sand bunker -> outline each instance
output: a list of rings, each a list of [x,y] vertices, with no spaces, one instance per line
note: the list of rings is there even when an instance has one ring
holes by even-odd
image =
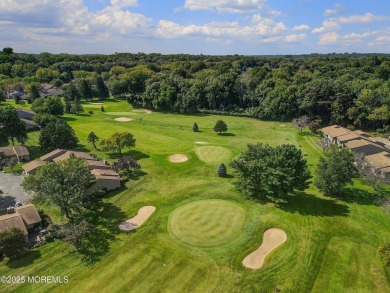
[[[186,155],[180,154],[174,154],[169,157],[169,160],[174,163],[180,163],[184,162],[188,160],[188,157]]]
[[[152,112],[152,111],[145,109],[135,109],[131,111],[133,112],[140,113],[151,114]]]
[[[195,144],[203,145],[208,144],[208,142],[196,141]]]
[[[99,102],[95,103],[91,103],[94,105],[103,105],[103,103],[102,102]]]
[[[242,262],[245,267],[253,269],[258,269],[262,267],[265,259],[268,254],[287,240],[287,234],[283,230],[276,228],[272,228],[265,231],[263,238],[263,242],[259,248],[244,258],[243,262]]]
[[[119,225],[119,229],[123,230],[124,231],[130,231],[135,229],[142,225],[152,214],[156,209],[154,206],[144,206],[139,209],[137,215],[134,217],[124,222],[123,222]]]
[[[133,120],[133,119],[125,117],[119,117],[114,119],[116,120],[114,121],[124,122],[128,122]]]

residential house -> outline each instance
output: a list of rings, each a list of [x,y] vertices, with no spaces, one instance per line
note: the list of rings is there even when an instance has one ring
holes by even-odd
[[[121,186],[121,178],[119,174],[112,170],[110,166],[105,162],[99,161],[87,153],[83,152],[68,150],[57,149],[41,157],[40,160],[36,160],[24,165],[23,167],[25,176],[26,175],[34,174],[40,167],[49,162],[56,163],[69,158],[73,155],[78,158],[85,160],[88,165],[91,172],[96,178],[96,183],[95,187],[100,188],[106,189],[108,191],[116,189]]]
[[[364,158],[366,165],[362,168],[368,168],[373,172],[380,175],[384,178],[390,180],[390,142],[386,139],[378,137],[372,137],[367,133],[360,130],[352,131],[337,125],[322,128],[322,136],[332,144],[336,144],[342,147],[346,147],[352,152],[356,154],[360,154],[362,158]]]
[[[49,96],[62,96],[64,95],[64,91],[61,89],[53,85],[46,83],[42,83],[41,86],[40,96],[41,98],[45,98]]]
[[[49,162],[53,162],[54,159],[63,154],[67,151],[66,150],[58,149],[57,149],[39,158],[43,161]]]
[[[27,100],[29,98],[29,94],[26,93],[22,90],[20,90],[16,89],[18,90],[13,90],[7,93],[7,99],[16,99],[14,98],[18,97],[22,100]]]
[[[108,191],[114,190],[120,187],[121,185],[121,178],[118,173],[112,170],[93,169],[91,172],[96,177],[97,181],[96,185],[105,189]]]
[[[46,161],[38,160],[34,160],[22,166],[23,170],[24,170],[23,174],[26,175],[34,175],[39,168],[47,163]]]
[[[369,168],[370,166],[372,171],[373,172],[379,175],[383,178],[389,180],[390,178],[390,153],[386,151],[382,152],[371,155],[365,156],[365,160],[368,164]]]
[[[0,216],[0,232],[4,232],[13,228],[20,229],[24,234],[26,243],[28,243],[29,239],[28,237],[29,233],[33,233],[36,229],[41,228],[42,221],[37,210],[33,204],[27,204],[29,205],[20,206],[13,209],[10,209],[10,213],[5,215]]]
[[[28,161],[30,160],[29,153],[26,147],[22,146],[9,146],[7,147],[0,147],[0,158],[3,157],[10,158],[14,157],[17,158],[18,162]]]

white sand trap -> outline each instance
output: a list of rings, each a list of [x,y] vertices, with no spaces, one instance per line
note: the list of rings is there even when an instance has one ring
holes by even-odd
[[[263,238],[263,242],[259,248],[244,258],[243,262],[242,262],[245,267],[253,269],[258,269],[262,267],[265,259],[268,254],[287,240],[287,234],[283,230],[276,228],[272,228],[265,231]]]
[[[99,103],[91,103],[94,105],[103,105],[103,103],[101,102],[97,102]]]
[[[196,141],[195,144],[203,145],[208,144],[208,142]]]
[[[174,154],[169,157],[169,160],[174,163],[180,163],[184,162],[188,160],[188,157],[186,155],[180,154]]]
[[[125,117],[119,117],[114,119],[116,120],[114,121],[123,122],[128,122],[133,120],[133,119]]]
[[[151,114],[152,112],[152,111],[145,109],[135,109],[131,111],[133,112],[140,113]]]
[[[130,231],[135,229],[142,225],[152,214],[156,209],[154,206],[144,206],[139,209],[137,215],[134,217],[124,222],[123,222],[119,225],[119,229],[123,230],[124,231]]]

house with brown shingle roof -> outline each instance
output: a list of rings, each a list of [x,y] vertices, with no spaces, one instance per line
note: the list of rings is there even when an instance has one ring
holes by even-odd
[[[46,161],[39,160],[35,160],[23,165],[22,167],[24,171],[23,173],[26,175],[32,175],[36,173],[36,172],[39,168],[47,163]]]
[[[95,158],[84,152],[72,151],[66,151],[66,152],[57,157],[52,160],[57,163],[58,162],[69,158],[73,155],[78,158],[84,159],[87,160],[95,160]]]
[[[388,179],[390,179],[390,153],[385,151],[383,152],[371,155],[365,157],[365,160],[369,165],[374,173],[380,174],[383,178]]]
[[[4,215],[0,216],[0,232],[4,232],[14,228],[20,229],[24,233],[25,237],[26,243],[28,242],[28,238],[29,232],[34,232],[36,228],[41,227],[42,220],[41,219],[38,212],[33,204],[28,204],[28,205],[17,207],[9,214]]]
[[[39,158],[43,161],[50,162],[51,162],[56,158],[65,153],[67,152],[65,151],[67,150],[57,149]]]
[[[364,154],[366,156],[380,153],[384,151],[386,151],[386,149],[375,143],[368,140],[362,139],[356,139],[358,140],[353,140],[346,143],[345,146],[353,152],[356,153]]]
[[[105,189],[108,191],[114,190],[120,187],[121,185],[121,178],[118,173],[112,170],[93,169],[91,172],[95,176],[97,180],[97,184],[96,185]]]
[[[367,133],[360,130],[352,131],[334,124],[333,126],[326,127],[321,130],[323,137],[333,144],[337,144],[348,149],[353,153],[362,155],[367,163],[367,165],[363,166],[364,169],[369,168],[373,172],[377,174],[381,174],[382,177],[390,180],[390,155],[389,151],[390,147],[390,142],[385,139],[377,137],[372,137]]]
[[[119,174],[112,170],[110,166],[104,162],[97,160],[90,155],[84,152],[68,150],[57,149],[39,158],[42,160],[36,160],[27,164],[23,165],[24,174],[28,175],[33,174],[43,165],[50,162],[57,163],[61,161],[69,158],[73,155],[84,160],[88,166],[92,173],[96,178],[96,188],[103,188],[108,191],[116,189],[121,186],[121,178]]]
[[[3,157],[9,158],[14,157],[16,157],[19,162],[24,161],[28,161],[30,160],[29,153],[26,147],[22,146],[10,146],[6,147],[0,147],[0,158]]]

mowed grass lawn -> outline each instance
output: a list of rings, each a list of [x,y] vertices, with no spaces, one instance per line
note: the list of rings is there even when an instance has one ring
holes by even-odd
[[[390,292],[390,271],[383,268],[376,251],[379,245],[390,239],[389,217],[382,208],[372,204],[372,190],[358,181],[354,186],[347,188],[342,199],[322,197],[314,186],[283,204],[267,202],[258,203],[245,197],[234,189],[234,178],[220,178],[215,174],[219,163],[224,162],[228,166],[229,160],[237,156],[245,149],[247,144],[260,142],[274,145],[289,143],[300,146],[313,174],[322,151],[316,145],[318,138],[306,132],[301,134],[287,123],[259,121],[255,119],[206,115],[191,115],[131,112],[131,107],[124,101],[109,101],[104,103],[106,113],[100,112],[100,106],[84,104],[85,114],[65,116],[79,137],[81,148],[111,161],[117,157],[95,150],[86,140],[89,132],[93,131],[102,139],[115,132],[128,131],[134,134],[137,140],[136,148],[124,153],[137,157],[144,173],[127,183],[125,188],[108,194],[104,199],[104,208],[95,221],[101,232],[94,245],[94,261],[87,262],[68,245],[58,241],[33,250],[21,260],[8,263],[0,261],[0,275],[69,276],[68,284],[0,284],[0,291],[38,292],[272,292],[276,287],[286,292]],[[272,227],[282,228],[287,234],[288,240],[268,256],[263,267],[256,271],[243,268],[241,261],[261,244],[264,231]],[[131,233],[120,232],[116,227],[120,222],[134,216],[143,205],[154,205],[157,209],[142,227]],[[223,119],[228,125],[230,134],[219,136],[211,130],[218,119]],[[169,162],[168,156],[178,153],[187,155],[190,160],[179,164]],[[37,134],[31,132],[28,146],[38,155]],[[62,219],[55,208],[44,207],[54,219]],[[113,119],[124,116],[134,118],[129,122],[118,122]],[[194,121],[198,123],[201,133],[191,132]],[[197,141],[208,141],[209,145],[196,145]],[[219,147],[212,149],[198,149],[206,147]],[[94,114],[87,114],[90,109]]]

